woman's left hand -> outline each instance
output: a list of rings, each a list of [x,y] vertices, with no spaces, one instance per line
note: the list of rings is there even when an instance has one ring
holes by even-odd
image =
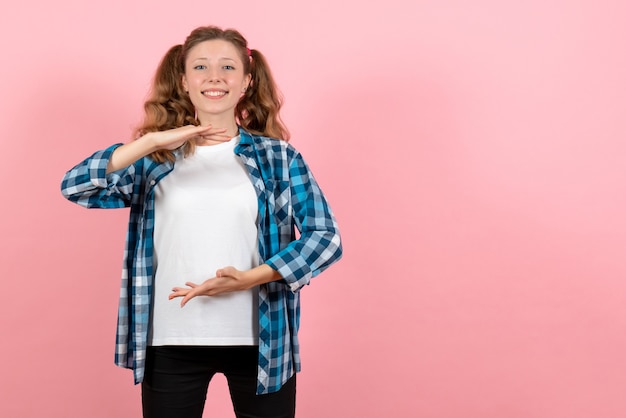
[[[188,301],[197,296],[213,296],[225,293],[250,289],[252,287],[275,281],[282,279],[281,275],[266,264],[262,264],[247,271],[241,271],[231,266],[217,270],[216,276],[205,281],[201,284],[197,284],[190,282],[185,283],[186,288],[175,287],[169,296],[169,300],[179,297],[183,298],[181,302],[183,308]]]
[[[215,296],[224,293],[245,290],[252,287],[246,279],[244,273],[231,266],[228,266],[217,271],[215,277],[208,279],[201,284],[189,282],[185,283],[186,288],[175,287],[169,296],[169,300],[179,297],[183,298],[181,302],[183,308],[188,301],[197,296]]]

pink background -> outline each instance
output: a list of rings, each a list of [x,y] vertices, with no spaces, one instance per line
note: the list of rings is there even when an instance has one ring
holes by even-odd
[[[200,24],[238,27],[269,60],[287,100],[284,115],[293,135],[293,144],[303,152],[333,205],[344,234],[345,258],[303,291],[303,373],[299,376],[298,417],[597,418],[626,416],[626,190],[626,7],[622,1],[561,1],[431,0],[315,1],[304,6],[292,1],[186,2],[124,1],[42,1],[5,4],[0,17],[0,94],[2,206],[0,268],[4,298],[0,305],[1,336],[0,413],[1,417],[138,417],[141,399],[129,372],[113,366],[115,317],[127,211],[87,211],[62,200],[58,185],[64,172],[92,151],[126,139],[137,122],[151,76],[164,51]],[[223,379],[216,380],[209,393],[211,417],[232,417]]]

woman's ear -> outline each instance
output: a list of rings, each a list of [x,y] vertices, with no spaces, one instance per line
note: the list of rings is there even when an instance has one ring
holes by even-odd
[[[184,91],[188,93],[189,91],[188,85],[187,82],[186,77],[183,73],[181,81]]]

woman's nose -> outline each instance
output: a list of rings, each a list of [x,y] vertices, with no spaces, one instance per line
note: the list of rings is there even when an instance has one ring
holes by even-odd
[[[207,74],[209,82],[210,81],[219,81],[220,77],[220,73],[218,68],[214,67],[210,67]]]

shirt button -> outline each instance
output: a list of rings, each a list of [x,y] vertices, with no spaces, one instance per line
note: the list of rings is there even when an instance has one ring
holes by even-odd
[[[150,183],[151,186],[154,186],[156,182],[154,181],[156,180],[151,180]]]

